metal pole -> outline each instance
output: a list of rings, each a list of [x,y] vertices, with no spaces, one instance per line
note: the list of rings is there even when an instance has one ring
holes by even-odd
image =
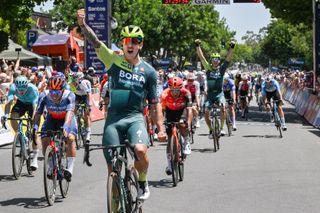
[[[317,75],[316,77],[317,71],[316,73],[317,67],[317,55],[316,57],[317,52],[316,41],[316,34],[317,36],[316,29],[316,19],[317,21],[316,12],[316,5],[315,1],[317,0],[312,0],[313,4],[313,91],[315,94],[316,85],[316,81]]]
[[[112,2],[111,0],[107,0],[107,12],[108,16],[107,20],[108,24],[107,22],[108,30],[108,38],[107,45],[110,49],[111,47],[111,25],[112,9]]]

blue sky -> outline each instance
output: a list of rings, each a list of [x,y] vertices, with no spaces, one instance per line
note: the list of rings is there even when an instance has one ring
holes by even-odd
[[[234,4],[232,3],[229,5],[215,5],[216,10],[220,13],[220,18],[224,17],[228,26],[230,30],[237,32],[235,37],[238,42],[241,42],[241,37],[245,35],[247,31],[253,31],[258,34],[260,28],[267,26],[271,21],[271,15],[268,8],[267,10],[262,3],[238,3]]]
[[[241,37],[245,35],[247,30],[258,33],[259,29],[266,26],[270,23],[271,19],[271,15],[268,9],[264,7],[263,3],[239,3],[235,4],[231,3],[230,5],[215,5],[216,10],[220,13],[220,18],[226,18],[226,22],[230,30],[236,31],[235,39],[241,44]],[[45,10],[48,10],[53,7],[52,1],[48,1],[44,6],[34,8],[38,12],[40,7],[41,7]]]

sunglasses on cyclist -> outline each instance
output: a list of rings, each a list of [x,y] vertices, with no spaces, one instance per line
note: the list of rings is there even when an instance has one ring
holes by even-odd
[[[173,88],[175,89],[170,89],[170,91],[172,94],[176,94],[180,93],[181,90],[179,89]]]
[[[142,43],[142,39],[136,38],[126,37],[128,38],[123,38],[122,42],[124,42],[122,43],[126,45],[130,43],[131,43],[135,45],[137,45],[141,43]]]
[[[188,79],[187,82],[189,83],[193,83],[194,81],[194,79]]]
[[[214,62],[219,62],[220,60],[220,58],[212,58],[211,61]]]
[[[51,96],[57,95],[61,95],[63,91],[64,90],[50,90],[49,92]]]

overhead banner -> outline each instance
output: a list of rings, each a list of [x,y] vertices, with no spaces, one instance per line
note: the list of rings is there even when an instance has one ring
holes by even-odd
[[[108,9],[108,0],[86,0],[86,7],[85,12],[86,16],[85,18],[86,22],[93,30],[97,36],[99,40],[108,45],[108,39],[109,41],[108,34],[108,25],[109,21],[108,16],[109,18]],[[86,59],[85,63],[87,68],[92,66],[93,67],[98,71],[103,71],[105,67],[103,63],[98,59],[94,49],[91,44],[91,43],[86,40],[85,47],[85,53]]]

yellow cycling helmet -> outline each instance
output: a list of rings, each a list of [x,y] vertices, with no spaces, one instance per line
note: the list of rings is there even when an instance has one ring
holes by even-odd
[[[143,32],[140,27],[133,25],[128,25],[130,26],[126,26],[121,30],[120,39],[127,38],[137,38],[141,40],[143,40],[144,36]]]
[[[211,59],[216,58],[220,59],[221,57],[219,53],[212,53],[211,55]]]

